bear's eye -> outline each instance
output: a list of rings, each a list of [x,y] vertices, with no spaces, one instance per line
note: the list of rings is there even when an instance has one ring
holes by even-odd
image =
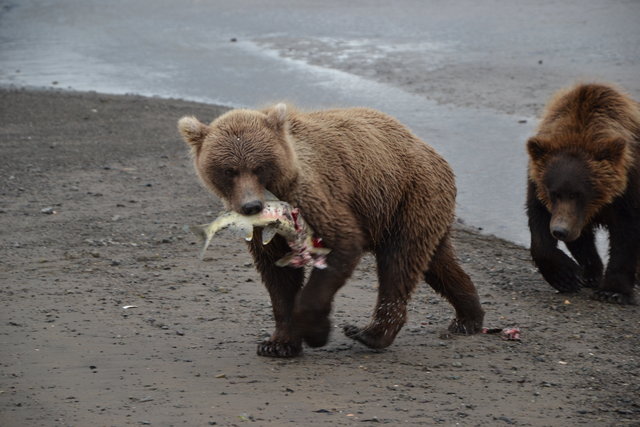
[[[237,171],[233,169],[229,168],[224,170],[224,175],[227,177],[231,178],[237,175]]]
[[[253,173],[257,175],[261,174],[264,170],[264,167],[262,166],[258,166],[253,169]]]

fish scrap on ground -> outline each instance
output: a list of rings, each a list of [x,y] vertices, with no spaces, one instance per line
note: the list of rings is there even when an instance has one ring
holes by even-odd
[[[512,341],[521,341],[521,334],[520,329],[516,327],[510,328],[486,328],[486,327],[481,330],[481,333],[486,334],[499,334],[502,339]]]

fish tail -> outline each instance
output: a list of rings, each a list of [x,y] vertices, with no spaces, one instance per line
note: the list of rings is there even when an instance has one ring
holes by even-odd
[[[207,234],[205,230],[206,230],[207,225],[191,225],[193,226],[189,226],[189,231],[190,231],[200,239],[200,240],[205,241],[207,240]]]

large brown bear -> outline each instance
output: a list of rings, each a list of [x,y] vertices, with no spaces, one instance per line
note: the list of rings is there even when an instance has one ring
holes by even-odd
[[[537,133],[527,144],[529,157],[527,209],[531,234],[531,252],[533,260],[548,283],[561,292],[577,291],[581,286],[597,288],[594,294],[596,299],[623,304],[635,304],[633,288],[640,251],[640,109],[637,103],[612,86],[600,84],[580,84],[555,95],[546,108]],[[610,259],[603,278],[603,264],[597,252],[594,240],[594,229],[599,226],[608,227],[610,244]],[[556,247],[558,240],[563,241],[577,263]]]
[[[335,293],[345,284],[365,251],[375,251],[379,281],[378,298],[372,321],[364,328],[348,326],[343,329],[346,335],[372,348],[383,348],[390,345],[407,319],[406,307],[412,291],[421,278],[450,301],[457,314],[449,330],[470,335],[481,330],[484,313],[472,282],[458,264],[450,240],[456,192],[452,170],[444,159],[396,120],[380,112],[365,108],[341,109],[303,113],[281,103],[264,110],[232,110],[206,125],[191,116],[179,120],[179,130],[191,148],[197,173],[204,184],[224,201],[227,207],[245,215],[262,211],[266,190],[299,209],[307,222],[330,250],[326,269],[313,268],[305,286],[303,269],[276,266],[274,262],[290,251],[286,243],[279,235],[270,244],[250,243],[250,250],[271,298],[276,328],[270,339],[259,345],[258,355],[290,358],[301,353],[303,341],[313,348],[325,345],[330,331],[329,315]],[[252,242],[262,242],[258,235]]]

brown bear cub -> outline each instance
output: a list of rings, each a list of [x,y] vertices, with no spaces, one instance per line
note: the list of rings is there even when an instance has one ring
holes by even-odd
[[[227,207],[241,214],[253,214],[262,211],[266,190],[299,209],[303,217],[330,250],[325,269],[313,268],[304,287],[305,269],[276,266],[274,262],[291,250],[279,234],[266,246],[262,246],[259,229],[249,247],[270,296],[275,319],[275,333],[258,347],[258,355],[290,358],[301,353],[303,341],[311,347],[325,346],[331,329],[329,317],[334,296],[350,276],[365,251],[374,251],[379,281],[377,304],[371,322],[365,327],[347,326],[343,329],[347,336],[373,348],[388,347],[406,321],[408,300],[421,277],[454,306],[457,315],[448,329],[455,332],[467,334],[480,332],[484,314],[474,285],[457,262],[450,240],[456,192],[452,170],[445,160],[395,119],[377,111],[363,108],[341,109],[303,113],[281,103],[264,110],[232,110],[207,125],[190,116],[179,120],[179,130],[191,148],[197,173],[204,184],[224,201]]]
[[[623,304],[635,304],[633,288],[640,255],[640,109],[638,104],[614,87],[600,84],[580,84],[555,95],[545,109],[537,134],[526,143],[529,156],[527,209],[531,234],[531,252],[533,260],[546,281],[560,292],[572,292],[584,287],[596,288],[594,295],[596,299]],[[610,259],[603,277],[603,264],[597,252],[594,240],[594,229],[599,226],[606,227],[609,233]],[[576,262],[556,247],[558,240],[563,241]]]

